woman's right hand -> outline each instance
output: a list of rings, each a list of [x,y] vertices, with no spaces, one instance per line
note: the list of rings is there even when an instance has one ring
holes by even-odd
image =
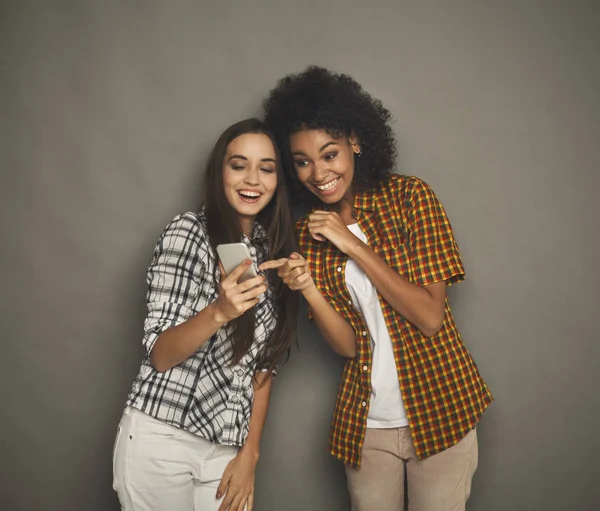
[[[308,267],[308,262],[298,253],[294,252],[287,258],[283,258],[264,262],[259,267],[260,270],[277,269],[278,275],[290,289],[300,291],[304,293],[315,286],[311,273]]]
[[[237,281],[252,263],[251,259],[248,259],[235,268],[229,275],[225,276],[225,272],[220,262],[219,264],[222,278],[218,297],[214,303],[220,316],[224,323],[226,323],[235,319],[254,306],[260,301],[260,296],[267,291],[266,277],[260,275],[240,283]]]
[[[307,303],[314,320],[325,340],[331,345],[335,352],[345,357],[352,358],[356,357],[356,334],[350,323],[345,320],[332,306],[319,290],[315,284],[306,260],[299,253],[292,253],[289,258],[283,258],[264,262],[258,267],[262,270],[277,269],[278,275],[290,289],[300,291]]]

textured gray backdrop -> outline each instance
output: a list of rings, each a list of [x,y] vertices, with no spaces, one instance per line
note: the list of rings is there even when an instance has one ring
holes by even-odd
[[[2,228],[1,272],[0,425],[0,508],[8,510],[116,510],[118,505],[111,488],[111,453],[116,425],[140,357],[145,285],[144,273],[160,230],[176,213],[198,207],[202,164],[215,137],[230,123],[259,112],[260,101],[278,77],[314,62],[350,73],[393,111],[401,153],[401,171],[422,177],[434,187],[450,214],[467,268],[468,280],[450,291],[452,303],[467,344],[497,398],[479,427],[480,462],[469,507],[470,511],[600,510],[599,428],[598,267],[600,132],[600,7],[594,1],[384,1],[326,0],[115,1],[4,0],[0,6],[0,224]],[[277,379],[257,480],[257,510],[348,510],[342,466],[326,453],[326,440],[342,362],[326,348],[312,325],[302,320],[301,349]]]

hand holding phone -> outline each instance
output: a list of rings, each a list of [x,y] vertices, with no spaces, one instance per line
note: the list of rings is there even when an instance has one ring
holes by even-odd
[[[243,262],[251,258],[248,248],[244,243],[240,242],[236,243],[219,244],[216,248],[220,261],[227,276],[228,275]],[[238,284],[244,282],[258,275],[256,267],[253,262],[238,280]]]
[[[221,268],[227,276],[221,280],[219,292],[215,305],[224,322],[229,322],[243,314],[247,310],[259,303],[261,295],[265,293],[267,289],[266,279],[262,276],[258,276],[256,268],[251,259],[249,252],[245,244],[241,243],[225,244],[217,246],[217,252],[219,256]],[[250,263],[244,270],[244,262]]]

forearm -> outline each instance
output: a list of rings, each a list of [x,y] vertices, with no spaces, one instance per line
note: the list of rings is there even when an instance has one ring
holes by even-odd
[[[316,324],[322,335],[335,352],[345,357],[352,358],[356,357],[356,337],[355,332],[351,325],[334,309],[315,286],[312,286],[302,292],[309,306]]]
[[[158,372],[165,372],[188,358],[204,345],[206,341],[226,323],[225,318],[218,312],[215,301],[188,320],[161,333],[154,345],[150,354],[150,362]]]
[[[328,302],[323,296],[314,283],[306,260],[298,253],[292,253],[289,258],[282,258],[278,260],[268,261],[261,264],[260,269],[265,270],[277,268],[279,276],[290,289],[300,291],[307,301],[316,324],[324,338],[329,343],[336,353],[349,358],[354,358],[356,354],[356,336],[353,328]]]
[[[388,264],[367,245],[359,241],[348,254],[361,268],[378,291],[394,310],[415,326],[426,336],[432,336],[440,329],[443,321],[444,311],[445,283],[433,284],[429,289],[412,283],[388,266]]]
[[[245,443],[240,450],[240,455],[248,456],[257,463],[260,452],[260,443],[267,416],[273,379],[272,374],[266,373],[257,373],[257,381],[254,381],[254,397],[248,435]]]

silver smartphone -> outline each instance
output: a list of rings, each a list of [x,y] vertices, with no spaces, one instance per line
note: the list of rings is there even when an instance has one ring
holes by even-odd
[[[219,258],[227,276],[238,266],[244,261],[251,258],[248,248],[244,243],[240,242],[236,243],[219,244],[216,248]],[[238,284],[250,279],[258,275],[257,268],[253,262],[246,270],[238,280]]]

